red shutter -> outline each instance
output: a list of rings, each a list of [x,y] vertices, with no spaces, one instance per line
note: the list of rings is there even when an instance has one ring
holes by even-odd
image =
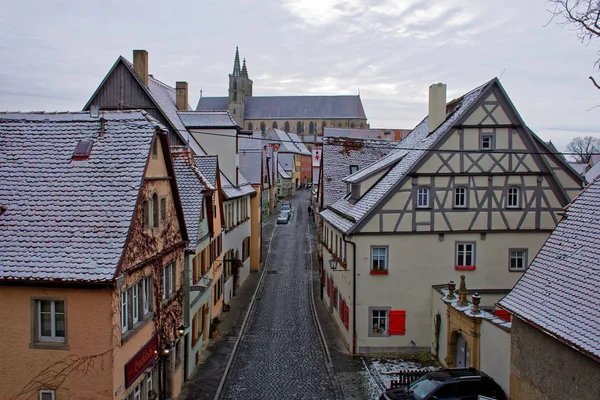
[[[328,297],[332,297],[330,296],[331,294],[331,284],[330,277],[327,277],[327,293]]]
[[[349,308],[346,304],[344,307],[344,323],[347,330],[349,329]]]
[[[406,328],[405,329],[406,321],[406,310],[391,310],[389,313],[390,322],[389,325],[389,335],[404,335]]]
[[[206,249],[203,249],[201,253],[201,274],[203,277],[206,273]]]
[[[343,323],[344,321],[344,303],[345,303],[343,298],[342,297],[340,301],[339,312],[340,318]]]
[[[193,283],[196,284],[198,280],[198,272],[197,257],[194,257],[193,260]]]

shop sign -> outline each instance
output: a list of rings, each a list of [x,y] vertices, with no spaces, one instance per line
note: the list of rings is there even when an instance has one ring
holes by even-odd
[[[151,362],[157,357],[158,345],[158,338],[155,334],[150,341],[145,344],[130,360],[125,366],[125,385],[127,389],[142,373]]]

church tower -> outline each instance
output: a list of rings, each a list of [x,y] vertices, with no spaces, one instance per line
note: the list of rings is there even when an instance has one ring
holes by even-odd
[[[236,46],[236,52],[234,61],[233,72],[229,76],[229,94],[228,109],[232,117],[237,124],[243,128],[245,128],[244,123],[244,113],[245,109],[244,104],[246,97],[252,96],[252,86],[253,82],[249,78],[245,58],[243,61],[243,68],[240,67],[239,49]]]

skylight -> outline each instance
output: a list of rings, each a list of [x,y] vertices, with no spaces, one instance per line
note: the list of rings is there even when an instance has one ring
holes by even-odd
[[[93,143],[93,141],[89,140],[80,140],[77,145],[75,150],[73,154],[73,159],[76,160],[84,160],[89,158],[92,149]]]

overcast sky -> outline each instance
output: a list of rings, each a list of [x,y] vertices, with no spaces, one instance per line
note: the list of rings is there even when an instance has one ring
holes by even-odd
[[[587,111],[600,103],[600,94],[587,78],[593,71],[599,43],[581,44],[572,30],[549,21],[548,4],[543,0],[208,0],[185,2],[114,0],[90,1],[42,1],[2,0],[3,22],[0,26],[0,110],[19,111],[43,110],[48,111],[80,110],[120,55],[132,61],[132,49],[148,49],[150,72],[158,79],[173,86],[179,80],[190,82],[190,105],[195,108],[202,88],[204,96],[225,96],[237,44],[247,64],[255,95],[322,94],[356,94],[359,90],[371,127],[412,128],[427,114],[428,85],[437,82],[447,82],[449,100],[497,76],[527,124],[543,139],[553,141],[561,150],[574,135],[599,135],[600,107]]]

